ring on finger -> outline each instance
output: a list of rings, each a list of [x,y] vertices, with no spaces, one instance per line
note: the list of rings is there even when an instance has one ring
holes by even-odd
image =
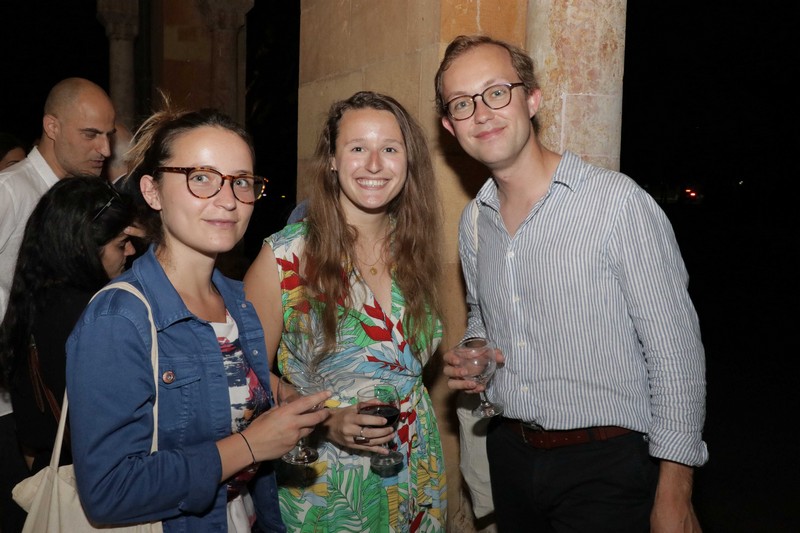
[[[359,444],[365,444],[369,442],[369,438],[363,435],[364,428],[362,425],[359,435],[357,435],[353,437],[354,443]]]

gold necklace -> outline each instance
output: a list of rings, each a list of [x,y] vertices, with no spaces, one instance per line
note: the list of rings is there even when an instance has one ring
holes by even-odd
[[[381,248],[377,258],[372,264],[366,263],[365,261],[361,260],[362,265],[368,268],[370,274],[374,276],[378,275],[378,270],[375,266],[382,261],[384,252],[383,243],[384,238],[379,240],[378,242],[381,243]],[[374,244],[373,246],[373,253],[374,251]]]
[[[381,245],[380,252],[376,260],[371,264],[364,262],[366,261],[361,260],[362,266],[368,267],[370,275],[377,276],[378,272],[376,265],[383,260],[383,255],[385,251],[384,246],[384,240],[388,237],[388,233],[374,243],[373,242],[372,251],[374,252],[376,243]]]
[[[382,253],[376,260],[375,262],[371,264],[366,264],[368,263],[361,261],[364,266],[369,268],[369,270],[370,274],[374,276],[377,275],[378,271],[376,267],[375,266],[380,262],[382,258]]]

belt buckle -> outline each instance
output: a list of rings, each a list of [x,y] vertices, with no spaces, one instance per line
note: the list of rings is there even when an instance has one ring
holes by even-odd
[[[545,428],[539,424],[534,421],[535,422],[520,422],[521,425],[523,429],[531,430],[532,431],[541,432],[545,431]]]
[[[526,422],[520,421],[519,423],[520,431],[523,443],[537,447],[535,443],[541,441],[545,435],[543,426],[535,422]]]

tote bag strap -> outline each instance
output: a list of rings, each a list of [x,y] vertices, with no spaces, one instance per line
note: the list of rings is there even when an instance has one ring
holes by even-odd
[[[478,229],[478,219],[480,214],[479,203],[478,199],[474,198],[474,204],[472,214],[472,221],[474,240],[475,273],[477,281],[478,273],[478,269],[477,265],[478,257],[479,240]],[[475,283],[475,287],[477,291],[478,285],[479,284]]]
[[[479,238],[478,240],[478,227],[479,207],[479,203],[477,197],[474,201],[473,214],[472,218],[473,226],[474,241],[475,251],[476,257],[477,255]]]
[[[92,300],[101,292],[115,288],[127,291],[138,297],[144,304],[147,309],[150,324],[152,341],[151,346],[151,362],[153,370],[153,376],[155,387],[155,400],[153,410],[153,419],[154,425],[153,436],[151,446],[151,453],[155,452],[158,448],[158,395],[159,391],[158,380],[158,356],[157,333],[153,318],[151,306],[142,293],[135,287],[129,283],[125,282],[114,282],[105,286],[96,293],[92,298]],[[50,467],[55,470],[58,468],[66,425],[68,406],[68,402],[67,391],[65,391],[60,419],[50,463]]]

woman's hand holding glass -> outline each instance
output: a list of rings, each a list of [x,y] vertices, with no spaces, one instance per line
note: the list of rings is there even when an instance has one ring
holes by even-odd
[[[365,438],[369,439],[369,435],[365,435],[364,431],[371,431],[375,429],[382,429],[393,428],[399,419],[400,411],[400,398],[396,389],[392,384],[380,383],[371,385],[361,389],[357,393],[359,414],[369,416],[363,419],[369,425],[363,426],[359,435],[354,438],[354,442],[358,443]],[[381,453],[372,456],[370,461],[372,468],[382,474],[389,474],[398,466],[402,464],[403,458],[402,454],[390,448],[388,441],[382,445],[383,449]]]
[[[315,407],[324,403],[331,395],[330,391],[324,391],[312,395],[301,397],[295,402],[279,407],[274,407],[256,418],[242,432],[250,449],[244,448],[242,438],[235,434],[228,438],[229,445],[218,445],[223,461],[223,480],[241,470],[241,458],[244,454],[248,459],[251,449],[253,459],[257,462],[278,459],[296,446],[298,440],[309,435],[315,428],[329,417],[328,409],[315,409]],[[225,460],[232,454],[237,456],[236,460]]]
[[[297,403],[308,397],[312,397],[328,388],[326,380],[320,375],[310,371],[293,371],[281,376],[278,389],[278,404],[283,407]],[[281,457],[287,463],[298,465],[303,465],[315,462],[318,457],[318,452],[306,443],[305,437],[313,431],[313,427],[305,431],[301,431],[294,447]],[[308,412],[322,410],[324,400],[308,407]]]
[[[383,418],[371,415],[359,414],[357,404],[330,410],[331,414],[324,424],[327,430],[325,439],[343,448],[347,448],[368,451],[373,453],[384,454],[388,453],[383,445],[393,440],[395,430],[391,427],[380,427],[383,423]]]

